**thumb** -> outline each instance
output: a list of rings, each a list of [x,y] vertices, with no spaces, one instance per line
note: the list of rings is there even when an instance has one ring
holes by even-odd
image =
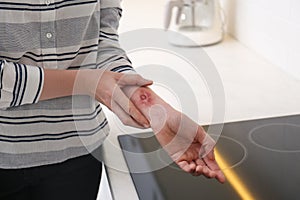
[[[206,155],[211,160],[215,160],[215,159],[214,155],[213,150],[216,144],[216,143],[213,139],[212,137],[207,134],[206,135],[203,141],[202,140],[202,144],[199,152],[199,156],[200,158],[204,158]]]

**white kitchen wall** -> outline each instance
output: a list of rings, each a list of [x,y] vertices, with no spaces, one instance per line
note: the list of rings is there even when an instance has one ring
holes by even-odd
[[[228,24],[227,31],[237,39],[263,56],[271,62],[298,78],[300,79],[300,0],[222,0],[223,5],[228,19]]]

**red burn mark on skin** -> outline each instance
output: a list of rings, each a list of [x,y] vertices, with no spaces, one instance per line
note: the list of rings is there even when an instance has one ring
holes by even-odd
[[[152,99],[151,100],[151,95],[148,91],[144,90],[143,89],[140,93],[140,95],[139,95],[141,103],[145,105],[151,105]]]

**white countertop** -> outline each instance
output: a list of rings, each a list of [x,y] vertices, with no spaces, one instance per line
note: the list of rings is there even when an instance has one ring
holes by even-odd
[[[220,44],[215,46],[204,48],[205,52],[210,57],[219,73],[223,83],[226,100],[226,109],[225,122],[287,115],[296,114],[300,114],[300,81],[290,76],[277,67],[268,62],[263,58],[237,41],[230,37],[228,37]],[[140,130],[131,128],[124,128],[112,113],[105,109],[111,129],[111,133],[103,145],[104,149],[104,157],[107,168],[107,173],[113,196],[116,200],[129,199],[134,200],[138,198],[117,140],[117,135],[140,132]],[[122,3],[124,11],[120,29],[121,33],[131,30],[142,28],[160,28],[162,23],[164,1],[158,0],[149,1],[133,0],[127,0]],[[210,122],[211,109],[207,109],[206,104],[199,104],[202,118],[197,121],[201,124],[206,124]],[[134,63],[143,64],[137,55],[130,58]],[[202,99],[207,99],[211,98],[203,93]],[[151,57],[144,61],[148,64],[151,63]],[[150,53],[146,51],[139,53],[146,55]],[[163,93],[158,93],[163,96]]]

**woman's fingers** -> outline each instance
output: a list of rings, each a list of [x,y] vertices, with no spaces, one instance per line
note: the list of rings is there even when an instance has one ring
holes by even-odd
[[[117,81],[119,85],[126,86],[130,85],[133,86],[133,85],[138,86],[145,86],[153,84],[153,81],[146,79],[145,79],[141,76],[137,74],[120,74],[119,78],[118,76],[118,81]]]
[[[146,128],[140,125],[127,114],[118,104],[119,103],[113,102],[112,103],[112,110],[118,117],[124,125],[131,126],[137,128],[142,128],[140,129]]]
[[[213,152],[212,150],[211,152],[209,152],[207,156],[203,158],[204,161],[208,167],[212,170],[220,170],[220,168],[216,161],[214,157],[214,155],[210,155],[214,153]]]
[[[211,178],[209,175],[210,172],[208,170],[205,163],[202,159],[197,159],[195,162],[197,165],[195,173],[197,175],[202,175],[202,174],[206,176],[207,177]]]
[[[191,173],[194,173],[196,169],[196,165],[197,166],[195,162],[194,161],[190,161],[189,164],[191,171]]]
[[[195,172],[193,175],[195,176],[199,176],[203,174],[203,166],[199,165],[197,165]]]
[[[226,178],[222,171],[218,171],[216,172],[216,176],[217,180],[221,183],[224,183],[226,180]]]
[[[177,164],[180,168],[186,172],[191,173],[192,171],[192,169],[190,165],[187,161],[181,161],[177,163]]]
[[[221,170],[215,159],[214,152],[214,148],[216,144],[216,143],[213,138],[210,137],[200,125],[197,132],[197,139],[201,146],[199,153],[199,157],[201,161],[197,161],[202,163],[203,161],[205,162],[205,166],[203,170],[203,174],[207,177],[213,178],[217,178],[219,182],[224,183],[226,179],[225,176]]]
[[[186,172],[192,174],[194,176],[198,176],[203,175],[207,177],[208,178],[215,178],[217,175],[217,173],[211,170],[206,166],[204,162],[199,162],[198,160],[194,161],[191,161],[189,162],[185,160],[177,163],[180,168]]]
[[[94,98],[105,105],[111,110],[115,112],[119,112],[116,114],[123,119],[120,120],[127,125],[132,125],[141,128],[137,124],[145,128],[149,128],[149,123],[145,116],[141,113],[125,94],[123,92],[120,87],[129,86],[144,86],[152,84],[152,81],[144,79],[140,75],[134,74],[124,74],[108,71],[99,70],[94,72],[97,76],[98,80],[96,89],[94,86],[96,82],[93,79],[95,78],[88,78],[84,81],[88,83],[85,89],[91,92],[86,92],[91,94]],[[113,102],[116,102],[117,104],[113,106]],[[121,108],[125,112],[125,113],[121,112]]]
[[[120,107],[130,116],[141,125],[146,128],[147,128],[150,126],[148,121],[145,117],[136,107],[131,101],[123,92],[119,87],[115,87],[112,98],[112,101],[114,101],[119,104]]]
[[[215,172],[216,173],[215,177],[220,181],[218,182],[224,183],[226,179],[225,176],[221,170],[215,159],[211,159],[212,157],[214,158],[214,156],[210,155],[209,155],[203,159],[207,166],[210,170]],[[213,154],[213,151],[209,153],[209,154]]]

